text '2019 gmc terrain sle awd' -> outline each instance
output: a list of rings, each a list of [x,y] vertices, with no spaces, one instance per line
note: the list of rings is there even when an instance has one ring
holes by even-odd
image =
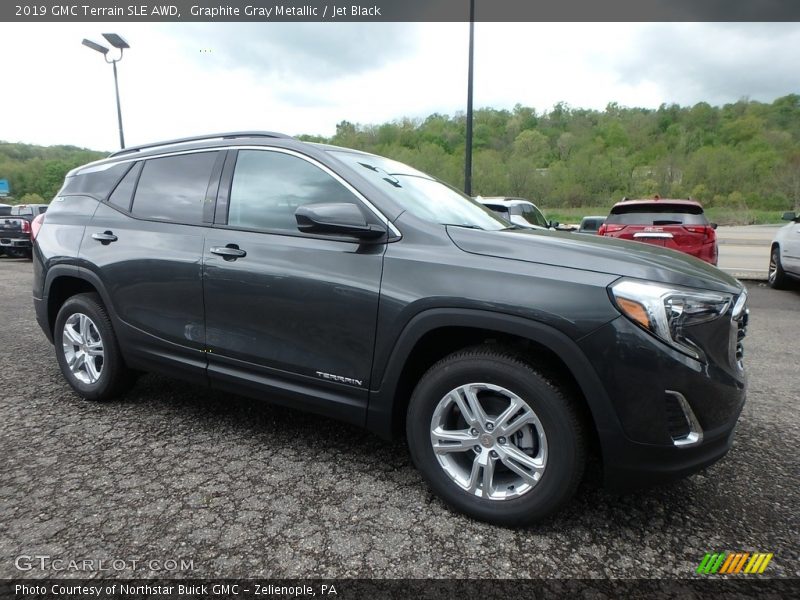
[[[34,300],[38,322],[55,346],[59,366],[70,385],[84,398],[106,400],[125,391],[135,371],[158,371],[224,390],[314,411],[360,425],[384,437],[404,430],[413,461],[433,491],[456,510],[498,524],[525,524],[542,518],[565,504],[581,480],[588,450],[598,450],[606,483],[618,487],[685,475],[716,461],[728,451],[747,390],[741,344],[747,321],[746,292],[740,283],[707,263],[665,248],[604,238],[518,228],[447,185],[394,160],[342,148],[301,142],[280,134],[247,132],[186,139],[127,149],[69,173],[34,241]]]

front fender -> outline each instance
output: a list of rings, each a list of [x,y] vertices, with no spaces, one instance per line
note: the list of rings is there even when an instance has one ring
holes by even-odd
[[[520,317],[474,309],[440,309],[425,310],[411,319],[401,333],[385,365],[375,372],[382,372],[378,389],[370,392],[366,427],[377,434],[387,438],[391,438],[393,431],[393,418],[397,392],[403,370],[418,343],[426,334],[445,327],[460,327],[480,329],[524,338],[547,348],[561,360],[572,375],[586,400],[601,441],[607,435],[617,435],[623,430],[603,385],[592,365],[575,342],[563,333],[550,326]]]

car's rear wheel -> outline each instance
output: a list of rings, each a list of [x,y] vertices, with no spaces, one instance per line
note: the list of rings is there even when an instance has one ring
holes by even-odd
[[[542,519],[563,506],[575,491],[583,473],[585,458],[583,426],[574,402],[565,392],[519,355],[488,346],[481,346],[453,354],[433,366],[419,382],[410,401],[407,418],[407,433],[412,459],[434,492],[451,506],[475,518],[502,525],[523,525]]]
[[[127,391],[133,381],[133,375],[124,363],[111,322],[99,296],[95,294],[86,293],[71,297],[63,304],[57,315],[54,331],[54,344],[58,363],[64,376],[75,391],[81,396],[87,399],[100,401],[112,399]]]
[[[771,288],[778,289],[786,289],[789,285],[789,279],[784,271],[781,263],[779,246],[775,245],[771,250],[768,273],[768,283]]]

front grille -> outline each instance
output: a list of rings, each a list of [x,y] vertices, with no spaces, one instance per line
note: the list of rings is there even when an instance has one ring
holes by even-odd
[[[665,393],[664,399],[667,429],[673,441],[683,439],[687,437],[691,431],[691,425],[686,417],[677,397],[672,393]]]

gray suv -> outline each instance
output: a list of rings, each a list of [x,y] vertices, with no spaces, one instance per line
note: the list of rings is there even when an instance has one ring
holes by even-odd
[[[707,263],[660,247],[617,240],[516,227],[449,186],[399,162],[353,150],[303,142],[272,132],[239,132],[132,147],[70,172],[34,238],[34,299],[37,320],[55,347],[55,356],[68,384],[87,400],[107,400],[124,393],[141,371],[155,371],[205,386],[324,414],[365,428],[381,436],[406,435],[412,460],[434,492],[450,506],[476,518],[508,526],[529,523],[550,515],[570,499],[583,476],[588,454],[597,455],[607,485],[619,488],[690,474],[720,459],[730,447],[747,388],[741,348],[747,321],[746,292],[740,283]]]

